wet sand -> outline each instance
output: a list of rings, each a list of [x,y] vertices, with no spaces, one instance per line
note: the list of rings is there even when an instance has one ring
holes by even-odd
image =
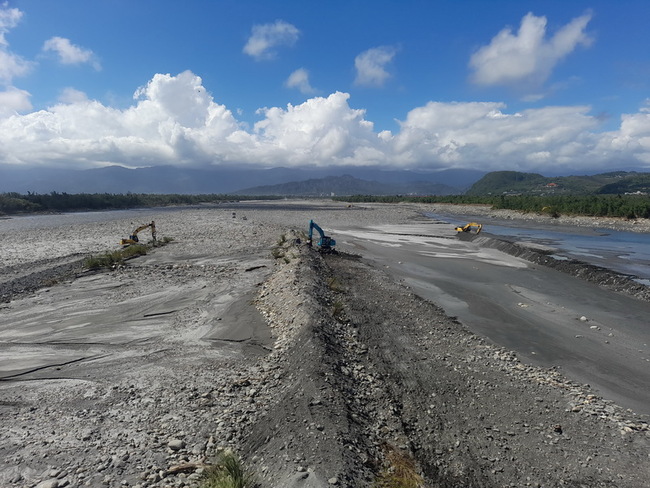
[[[599,394],[639,413],[650,414],[650,330],[647,319],[650,308],[650,303],[606,290],[594,284],[481,245],[482,237],[471,241],[459,240],[449,225],[432,222],[416,224],[371,227],[360,231],[342,231],[339,241],[411,288],[416,294],[441,306],[448,315],[455,316],[472,330],[497,344],[517,352],[524,361],[542,367],[556,367],[573,380],[591,385]]]

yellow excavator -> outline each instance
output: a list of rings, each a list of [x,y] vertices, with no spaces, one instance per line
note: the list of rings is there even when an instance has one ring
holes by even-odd
[[[482,229],[482,224],[472,222],[463,226],[459,226],[454,229],[458,232],[469,232],[474,228],[476,228],[476,234],[480,233]]]
[[[153,221],[148,224],[144,224],[136,228],[130,236],[126,239],[121,240],[120,245],[127,246],[139,243],[138,233],[148,228],[151,228],[151,232],[153,241],[156,242],[156,231],[155,222]]]

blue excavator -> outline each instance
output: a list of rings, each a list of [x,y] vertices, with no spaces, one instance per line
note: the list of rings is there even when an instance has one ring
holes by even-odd
[[[327,253],[334,252],[333,248],[336,244],[336,241],[330,237],[325,235],[325,234],[321,227],[312,220],[310,220],[309,227],[309,232],[307,244],[311,247],[312,246],[313,232],[315,230],[320,234],[320,238],[317,244],[320,252]]]

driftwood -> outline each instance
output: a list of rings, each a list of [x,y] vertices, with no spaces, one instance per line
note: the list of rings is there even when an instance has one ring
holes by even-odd
[[[200,468],[206,468],[210,467],[210,465],[198,462],[196,463],[188,463],[177,465],[172,466],[167,469],[166,474],[169,475],[173,475],[179,473],[191,472],[195,471]]]

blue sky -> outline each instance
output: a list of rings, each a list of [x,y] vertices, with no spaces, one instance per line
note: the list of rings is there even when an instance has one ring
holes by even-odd
[[[650,169],[650,1],[458,0],[434,1],[292,1],[42,0],[0,1],[0,164],[84,168],[116,164],[131,167],[171,164],[181,166],[231,165],[304,167],[357,165],[428,170],[452,168],[577,173],[588,173],[625,168]]]

